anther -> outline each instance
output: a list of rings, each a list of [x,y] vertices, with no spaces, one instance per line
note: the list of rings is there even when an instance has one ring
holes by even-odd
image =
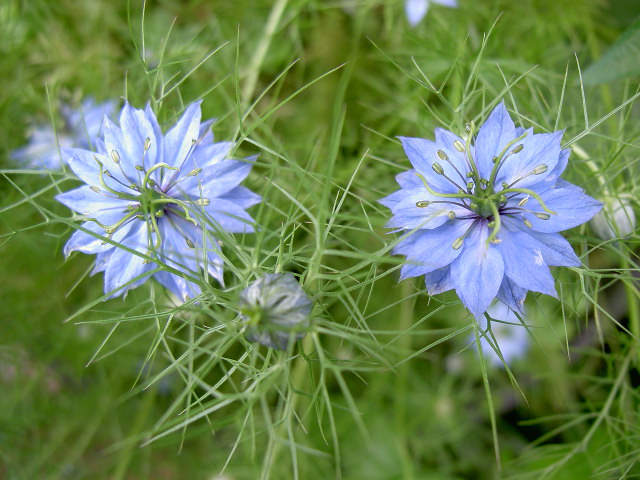
[[[210,204],[210,200],[206,198],[199,198],[193,203],[197,206],[207,206]]]
[[[145,216],[143,214],[140,214],[136,215],[136,217],[137,219],[142,221],[146,220]]]
[[[499,199],[500,203],[503,203],[507,201],[507,199],[506,195],[502,194],[504,195],[500,195]]]
[[[523,150],[524,147],[523,144],[519,144],[510,152],[513,154],[514,154],[518,153]]]
[[[492,161],[495,165],[499,160],[499,157],[495,156],[494,156],[492,160]]]
[[[195,169],[188,173],[187,177],[195,176],[199,174],[202,170],[202,168],[195,168]]]
[[[137,185],[133,183],[129,185],[129,189],[130,188],[133,190],[139,191],[139,189],[138,185]]]
[[[454,220],[456,217],[455,212],[453,211],[449,211],[448,213],[448,217],[450,220]]]
[[[532,173],[537,175],[540,174],[544,173],[548,170],[548,166],[545,164],[541,164],[534,168],[533,172]]]
[[[101,191],[99,187],[95,186],[90,186],[90,189],[96,193],[101,193]]]
[[[189,248],[195,248],[195,244],[190,240],[191,239],[185,238],[185,240]]]
[[[145,140],[144,147],[144,148],[145,153],[150,147],[151,143],[151,140],[148,136]]]
[[[437,154],[440,159],[444,161],[448,160],[448,157],[445,151],[439,149],[438,151],[437,149]]]
[[[427,201],[420,201],[416,202],[416,207],[421,208],[425,208],[429,206],[431,202]]]
[[[531,222],[527,219],[523,219],[525,220],[523,221],[525,225],[529,228],[533,228],[533,226]]]
[[[120,156],[118,152],[116,150],[112,150],[111,153],[111,157],[114,162],[114,163],[119,164],[120,160]]]
[[[502,240],[498,238],[495,238],[491,240],[491,243],[494,244],[498,244],[502,242]]]
[[[534,215],[538,218],[542,220],[548,220],[550,217],[550,215],[545,213],[534,213]]]
[[[473,181],[469,181],[466,186],[468,191],[471,192],[473,189],[474,185],[475,185]]]
[[[495,226],[495,221],[493,220],[491,221],[487,224],[488,228],[493,229]]]
[[[152,187],[153,187],[157,186],[157,182],[154,180],[150,178],[147,180],[147,184]]]
[[[466,175],[467,178],[471,178],[475,175],[474,174],[471,170],[470,172],[467,172]]]
[[[523,207],[528,201],[530,197],[528,195],[521,200],[520,201],[518,204],[519,207]]]
[[[457,250],[463,245],[464,239],[464,237],[458,237],[457,240],[456,238],[452,244],[452,248],[455,250]]]
[[[102,173],[108,177],[113,178],[112,174],[107,170],[106,170]]]
[[[503,189],[505,189],[509,188],[509,184],[506,182],[502,182],[501,186],[502,186]]]
[[[144,166],[140,165],[135,165],[135,169],[142,172],[146,170],[145,169]]]
[[[455,149],[460,152],[464,152],[464,147],[463,143],[459,140],[455,140],[453,143]]]
[[[442,167],[439,163],[436,162],[432,164],[432,167],[435,172],[440,175],[444,175],[444,171]]]
[[[155,217],[158,218],[163,217],[165,214],[164,210],[159,210],[155,212]]]
[[[471,209],[475,211],[476,210],[479,208],[479,204],[476,202],[471,202],[469,206]]]
[[[481,179],[480,182],[482,188],[487,188],[489,184],[488,180],[486,179]]]

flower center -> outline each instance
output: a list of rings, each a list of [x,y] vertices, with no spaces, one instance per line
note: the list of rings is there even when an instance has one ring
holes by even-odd
[[[545,164],[538,165],[530,172],[514,180],[510,183],[504,182],[499,186],[495,185],[499,171],[509,157],[516,155],[524,149],[524,145],[519,142],[527,135],[527,131],[506,145],[497,157],[493,157],[493,166],[489,179],[482,178],[471,152],[472,127],[467,126],[468,136],[465,143],[455,139],[453,148],[464,155],[466,167],[465,176],[449,158],[445,151],[437,150],[438,160],[448,163],[461,181],[448,176],[441,164],[437,162],[432,163],[432,168],[436,174],[442,176],[457,189],[457,193],[445,193],[434,190],[423,175],[416,173],[421,179],[428,192],[442,200],[416,202],[416,207],[423,208],[435,203],[453,205],[457,211],[462,208],[469,212],[463,216],[456,216],[454,209],[448,212],[449,219],[474,219],[483,218],[489,221],[487,226],[492,230],[486,242],[497,243],[501,242],[497,236],[501,227],[501,215],[512,216],[521,214],[525,225],[531,229],[532,223],[523,216],[525,212],[531,213],[538,218],[545,220],[555,213],[547,207],[541,197],[532,190],[515,186],[522,180],[532,175],[544,174],[548,168]],[[523,208],[531,196],[537,200],[544,212],[534,212]],[[453,242],[452,246],[455,250],[461,247],[471,228],[470,226],[466,233]]]

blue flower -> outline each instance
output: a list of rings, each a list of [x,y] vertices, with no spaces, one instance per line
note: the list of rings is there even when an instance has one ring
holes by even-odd
[[[29,144],[10,153],[13,159],[30,168],[55,170],[62,168],[60,149],[75,147],[84,148],[93,148],[100,133],[103,122],[105,116],[111,116],[115,113],[116,101],[109,101],[98,104],[91,98],[87,98],[80,109],[76,110],[64,103],[61,107],[61,115],[64,123],[55,130],[51,125],[38,125],[33,127],[29,139]]]
[[[427,14],[430,3],[434,3],[449,7],[457,7],[457,0],[405,0],[405,12],[408,20],[411,26],[416,26],[424,17]]]
[[[454,289],[466,307],[476,316],[482,314],[496,297],[514,310],[522,311],[527,290],[557,296],[549,266],[581,266],[580,262],[567,241],[558,233],[586,222],[601,209],[602,204],[584,193],[582,189],[559,178],[567,165],[570,149],[560,149],[562,131],[535,135],[532,129],[516,128],[502,102],[494,110],[479,130],[472,145],[473,131],[463,139],[448,130],[436,129],[435,140],[399,137],[414,169],[400,174],[396,177],[401,189],[379,201],[392,210],[393,216],[387,227],[409,232],[394,249],[392,253],[405,255],[409,261],[401,268],[401,279],[424,275],[428,292],[432,295]]]
[[[117,296],[143,283],[159,265],[132,252],[153,258],[186,275],[182,276],[162,268],[152,274],[163,285],[183,300],[201,294],[201,288],[187,277],[198,277],[202,268],[210,276],[223,283],[223,265],[218,238],[220,232],[241,233],[252,232],[254,222],[244,209],[260,202],[260,196],[239,185],[251,171],[253,158],[242,161],[227,159],[232,144],[228,142],[215,143],[210,128],[213,120],[201,123],[200,101],[190,105],[172,129],[163,135],[152,109],[138,110],[125,103],[120,116],[119,127],[107,119],[96,152],[80,149],[63,149],[63,155],[70,168],[87,185],[56,196],[58,200],[87,219],[68,241],[64,249],[66,256],[75,251],[97,255],[93,273],[105,271],[105,293],[112,292]],[[99,237],[106,237],[119,245],[105,241]]]
[[[295,341],[304,337],[309,326],[312,302],[290,272],[283,274],[267,274],[255,281],[241,292],[239,304],[241,315],[247,325],[246,337],[249,341],[257,342],[275,349],[286,350],[291,341]]]
[[[487,321],[484,315],[477,318],[479,326],[485,331],[487,336],[497,343],[497,347],[502,355],[504,362],[499,357],[495,350],[495,346],[490,345],[486,338],[481,335],[480,340],[483,354],[488,358],[490,363],[496,366],[501,366],[525,355],[528,349],[530,338],[528,332],[512,309],[500,302],[496,302],[487,309],[487,312],[491,318],[498,321],[491,322],[490,327],[491,334],[487,330]],[[475,342],[475,335],[471,340]]]

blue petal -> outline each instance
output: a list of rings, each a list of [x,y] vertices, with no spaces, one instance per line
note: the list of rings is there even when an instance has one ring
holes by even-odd
[[[416,175],[417,172],[412,169],[401,173],[396,176],[396,180],[401,188],[416,188],[424,186],[421,179]]]
[[[446,138],[451,141],[443,142],[435,142],[421,138],[399,137],[401,141],[406,154],[414,168],[425,178],[430,187],[436,191],[447,193],[456,193],[461,188],[466,186],[467,180],[464,176],[468,169],[464,155],[456,150],[453,146],[453,139],[460,139],[451,133],[441,129],[436,129],[436,136],[441,139]],[[442,175],[437,174],[432,168],[435,163],[439,164],[445,173],[452,181],[448,180]],[[438,154],[438,150],[442,150],[450,161],[442,160]]]
[[[439,201],[443,198],[434,196],[428,193],[424,186],[414,189],[402,189],[383,199],[378,201],[392,210],[393,216],[385,227],[411,230],[416,228],[431,229],[436,228],[449,221],[449,215],[451,211],[457,217],[461,217],[468,214],[469,210],[459,206],[448,203],[434,203],[422,208],[417,206],[417,202],[424,201]]]
[[[187,154],[192,150],[194,144],[199,137],[200,129],[201,110],[200,107],[201,101],[197,101],[188,106],[182,116],[173,128],[165,135],[164,142],[164,162],[173,167],[181,168],[187,158]]]
[[[497,294],[497,298],[502,302],[513,310],[524,314],[524,303],[528,290],[519,286],[515,283],[505,276],[500,286],[500,288]]]
[[[502,282],[505,266],[502,257],[493,245],[487,243],[488,229],[485,221],[477,221],[461,247],[462,252],[451,265],[451,277],[457,293],[464,304],[474,316],[481,315],[488,307],[496,295]]]
[[[495,247],[500,253],[504,261],[504,273],[520,287],[550,295],[555,297],[556,293],[553,278],[548,267],[545,263],[540,244],[525,232],[514,230],[509,230],[504,225],[498,236],[501,241]]]
[[[428,10],[429,4],[428,0],[405,0],[405,12],[408,20],[411,26],[415,26],[423,19],[426,14]]]
[[[204,207],[204,211],[212,221],[213,230],[220,229],[232,233],[249,233],[254,231],[254,221],[250,215],[242,208],[236,204],[220,198],[210,199],[210,204]]]
[[[514,188],[526,188],[542,181],[553,172],[556,179],[555,168],[561,160],[561,150],[560,141],[564,131],[559,131],[546,134],[533,134],[532,129],[528,129],[529,134],[517,143],[522,145],[523,149],[517,153],[511,154],[507,152],[504,156],[509,155],[501,165],[496,178],[495,184],[500,185],[504,182],[511,184],[515,183]],[[533,170],[542,165],[546,165],[547,170],[539,174],[532,174]]]
[[[247,162],[232,160],[224,160],[205,169],[196,176],[186,178],[185,180],[175,184],[167,193],[175,196],[176,190],[189,197],[196,198],[205,198],[210,200],[225,194],[240,184],[249,174],[253,165],[251,162]]]
[[[560,188],[550,189],[541,193],[540,196],[548,208],[556,213],[546,220],[541,219],[530,213],[522,214],[531,222],[534,231],[546,233],[554,233],[575,227],[586,222],[602,209],[603,203],[583,193],[578,187],[572,188]],[[531,198],[527,204],[527,209],[539,213],[544,213],[544,211],[536,199]]]
[[[436,295],[452,289],[454,288],[451,277],[451,272],[450,265],[426,274],[424,275],[426,288],[430,295]]]
[[[242,186],[238,186],[221,196],[220,197],[221,199],[229,201],[235,203],[242,208],[246,209],[261,202],[262,198],[261,196],[253,192],[247,188]]]
[[[528,235],[537,243],[537,247],[541,252],[545,263],[550,266],[579,266],[582,264],[579,258],[575,254],[569,243],[558,233],[542,233],[534,231],[515,219],[505,218],[502,222],[511,230],[519,230]]]
[[[123,217],[126,212],[130,201],[105,196],[95,192],[86,185],[73,190],[59,194],[54,198],[69,208],[82,215],[92,216],[100,211],[108,211],[112,210],[120,212]]]
[[[453,220],[433,230],[419,230],[400,242],[393,250],[394,254],[406,255],[408,263],[401,268],[401,279],[422,275],[432,272],[448,265],[460,255],[461,250],[452,248],[453,242],[459,237],[463,235],[472,224],[472,220]]]
[[[113,190],[126,193],[130,195],[139,195],[136,191],[124,186],[116,181],[116,178],[126,181],[122,175],[118,166],[113,162],[111,158],[96,152],[80,149],[72,148],[62,150],[63,157],[65,161],[76,175],[84,182],[88,185],[96,187],[104,191],[103,182]],[[115,178],[111,178],[103,174],[102,179],[100,177],[100,166],[98,162],[103,163],[103,171],[106,170],[112,173]]]
[[[492,159],[499,154],[506,145],[517,137],[515,126],[506,109],[503,101],[496,106],[480,129],[476,138],[475,145],[475,159],[481,178],[489,179],[494,164]]]
[[[105,293],[113,292],[112,297],[119,296],[147,281],[148,277],[142,277],[131,283],[124,288],[117,291],[114,291],[149,271],[154,265],[150,262],[148,263],[141,257],[121,248],[115,248],[111,256],[105,272],[105,285],[104,289]],[[127,247],[142,253],[146,253],[148,246],[148,236],[147,227],[145,222],[136,222],[131,229],[128,236],[123,239],[121,243]]]

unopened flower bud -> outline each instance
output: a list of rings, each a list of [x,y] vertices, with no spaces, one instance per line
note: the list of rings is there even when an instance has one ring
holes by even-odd
[[[312,302],[291,273],[283,274],[267,274],[255,281],[241,292],[239,302],[240,313],[247,326],[246,335],[247,340],[259,343],[275,349],[286,350],[289,346],[291,341],[297,341],[304,337],[309,327]]]
[[[595,233],[603,240],[608,240],[627,236],[635,230],[636,224],[636,219],[634,211],[630,203],[627,199],[613,197],[606,200],[604,208],[597,214],[593,218],[590,222]]]

